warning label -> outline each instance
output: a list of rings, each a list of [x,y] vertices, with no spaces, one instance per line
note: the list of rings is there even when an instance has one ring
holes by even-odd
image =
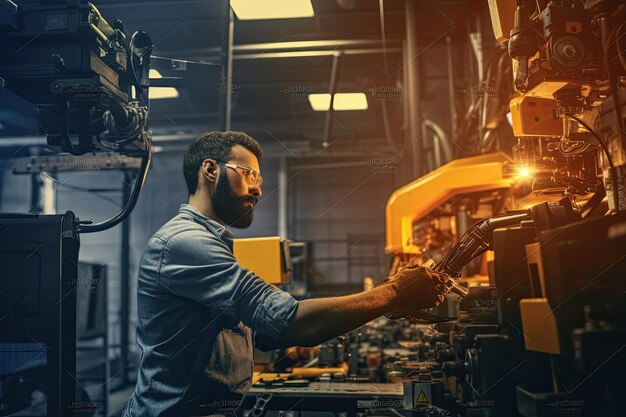
[[[422,390],[417,398],[415,402],[415,406],[418,407],[429,406],[430,404],[430,402],[427,396],[423,390]]]

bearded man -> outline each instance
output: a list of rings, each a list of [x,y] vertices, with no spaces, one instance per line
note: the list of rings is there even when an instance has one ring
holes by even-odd
[[[136,387],[123,412],[122,417],[235,415],[243,397],[251,385],[253,372],[253,346],[265,350],[289,346],[313,346],[348,332],[389,311],[403,307],[426,308],[438,304],[450,288],[445,277],[421,267],[413,266],[403,269],[386,284],[358,294],[337,297],[296,300],[291,295],[264,281],[253,272],[242,267],[233,256],[233,233],[224,226],[243,228],[250,226],[263,184],[259,164],[263,152],[258,142],[242,132],[209,132],[198,137],[189,147],[184,157],[183,170],[189,193],[188,204],[182,204],[178,213],[155,233],[148,242],[140,262],[137,289],[138,304],[137,341],[141,351]]]

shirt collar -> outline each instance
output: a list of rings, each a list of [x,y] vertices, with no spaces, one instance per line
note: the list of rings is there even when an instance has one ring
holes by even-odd
[[[228,238],[233,239],[234,237],[233,233],[224,226],[214,220],[207,217],[202,214],[194,207],[186,203],[180,205],[179,213],[183,212],[191,214],[198,222],[204,225],[220,238],[224,235],[224,236]]]

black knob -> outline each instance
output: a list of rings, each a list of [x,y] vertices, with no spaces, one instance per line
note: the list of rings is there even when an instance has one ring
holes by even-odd
[[[65,70],[66,68],[65,63],[63,59],[60,55],[55,53],[50,56],[51,63],[59,70]]]

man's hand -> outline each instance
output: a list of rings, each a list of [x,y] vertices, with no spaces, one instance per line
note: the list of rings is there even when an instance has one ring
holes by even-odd
[[[446,274],[435,272],[425,267],[416,265],[409,265],[400,269],[394,276],[390,278],[389,283],[395,291],[397,296],[396,308],[411,308],[420,309],[433,307],[444,301],[444,295],[451,290],[450,279]]]

